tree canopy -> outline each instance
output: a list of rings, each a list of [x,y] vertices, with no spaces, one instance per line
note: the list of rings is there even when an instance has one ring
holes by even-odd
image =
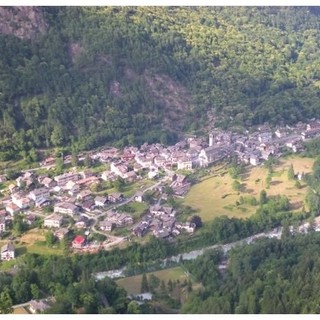
[[[213,114],[217,126],[226,127],[231,125],[248,126],[266,122],[277,123],[281,120],[291,123],[313,117],[320,117],[319,100],[319,21],[318,10],[311,7],[94,7],[40,7],[34,14],[42,16],[47,26],[46,30],[33,39],[17,37],[12,34],[0,34],[1,43],[0,54],[0,133],[1,138],[0,158],[6,160],[16,157],[23,157],[32,161],[36,160],[34,148],[69,146],[77,150],[87,149],[107,143],[119,146],[157,141],[174,142],[179,132],[186,130],[196,130],[211,121],[209,114]],[[8,21],[9,26],[25,27]]]

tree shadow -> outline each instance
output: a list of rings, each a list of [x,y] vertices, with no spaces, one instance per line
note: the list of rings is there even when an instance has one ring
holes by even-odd
[[[15,251],[15,255],[16,257],[21,256],[27,253],[27,249],[24,245],[23,247],[16,248]]]
[[[280,181],[276,180],[278,181],[272,181],[270,184],[270,185],[275,186],[283,183],[284,182]]]

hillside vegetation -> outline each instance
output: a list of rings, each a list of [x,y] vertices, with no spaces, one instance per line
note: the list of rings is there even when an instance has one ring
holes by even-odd
[[[320,74],[319,39],[320,20],[317,8],[299,7],[136,7],[49,7],[33,8],[3,7],[0,11],[0,131],[0,161],[20,157],[35,160],[35,148],[68,146],[78,150],[114,143],[120,146],[155,141],[170,143],[183,131],[199,132],[213,124],[224,127],[234,125],[245,127],[265,122],[278,123],[282,120],[291,123],[308,118],[320,116],[319,101]]]

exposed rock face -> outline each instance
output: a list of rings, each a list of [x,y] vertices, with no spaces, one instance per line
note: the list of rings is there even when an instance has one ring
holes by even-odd
[[[40,8],[32,7],[0,7],[0,33],[4,34],[13,35],[21,39],[31,39],[35,38],[37,34],[46,32],[47,26]]]
[[[192,99],[186,88],[166,75],[152,74],[147,71],[143,74],[146,81],[147,87],[151,92],[155,98],[159,99],[164,106],[165,110],[164,127],[173,130],[182,130],[186,118],[186,114],[191,110]]]

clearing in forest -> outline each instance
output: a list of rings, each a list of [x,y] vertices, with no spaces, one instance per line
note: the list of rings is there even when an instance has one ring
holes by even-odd
[[[161,282],[162,279],[166,284],[167,284],[169,280],[174,281],[179,280],[181,284],[186,278],[188,281],[188,277],[185,272],[181,267],[173,267],[175,268],[171,268],[148,273],[146,273],[147,277],[152,274],[159,278]],[[139,294],[141,291],[141,287],[142,275],[135,275],[137,276],[133,276],[116,280],[117,285],[118,285],[122,287],[126,290],[128,294]]]
[[[273,166],[272,180],[269,188],[267,188],[266,178],[268,174],[268,170],[263,165],[255,167],[247,167],[246,172],[242,174],[240,179],[241,187],[241,191],[235,191],[232,187],[233,180],[226,169],[218,169],[212,168],[212,174],[204,178],[201,182],[194,185],[187,194],[183,202],[186,205],[196,209],[204,222],[213,220],[216,216],[226,215],[230,217],[245,218],[256,212],[257,206],[248,205],[248,204],[237,205],[241,196],[244,197],[255,197],[258,202],[261,190],[265,189],[268,196],[285,195],[288,197],[292,210],[301,210],[304,205],[304,201],[307,188],[304,182],[300,181],[301,189],[295,186],[296,180],[288,180],[288,169],[292,163],[295,173],[306,173],[311,172],[314,159],[310,158],[304,158],[297,156],[293,156],[284,159],[280,159],[278,165]]]

